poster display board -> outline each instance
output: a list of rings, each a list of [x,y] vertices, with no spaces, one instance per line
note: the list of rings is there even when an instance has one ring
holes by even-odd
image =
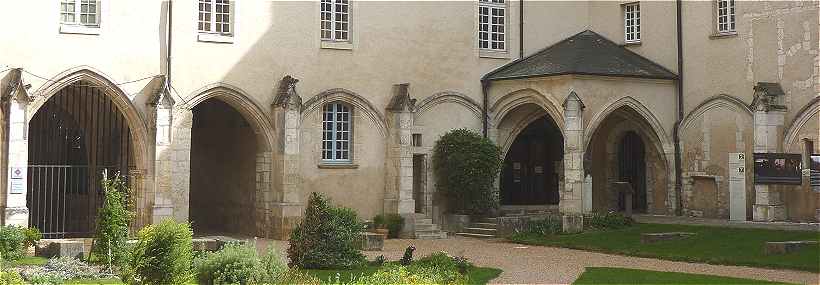
[[[754,184],[776,184],[799,185],[802,183],[801,172],[801,161],[802,159],[800,154],[774,153],[755,153],[754,156]]]
[[[810,158],[810,184],[816,191],[820,191],[820,154],[813,154]]]

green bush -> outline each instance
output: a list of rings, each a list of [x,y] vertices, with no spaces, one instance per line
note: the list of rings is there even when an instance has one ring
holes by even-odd
[[[7,284],[11,285],[14,284],[26,284],[20,274],[14,271],[4,271],[0,272],[0,284],[4,285]]]
[[[322,284],[321,280],[310,274],[305,271],[301,270],[297,268],[292,268],[284,272],[277,277],[275,282],[272,282],[272,284],[289,284],[312,285],[318,285]]]
[[[491,141],[472,131],[464,129],[456,129],[447,133],[438,140],[435,146],[433,158],[433,164],[436,180],[436,188],[444,194],[450,211],[459,214],[488,214],[498,207],[497,197],[493,193],[494,182],[500,171],[502,162],[500,149]]]
[[[464,279],[468,269],[473,266],[465,257],[452,257],[444,252],[437,252],[421,258],[414,262],[409,267],[411,272],[421,272],[426,268],[432,268],[439,272],[436,274],[436,278],[444,284],[458,283]]]
[[[373,274],[368,276],[363,276],[347,284],[467,284],[467,278],[463,275],[453,270],[445,270],[435,267],[427,266],[407,267],[395,265],[387,265]]]
[[[206,253],[201,257],[196,259],[193,266],[200,284],[260,284],[275,283],[277,278],[288,269],[278,252],[271,248],[266,255],[261,258],[257,255],[256,250],[253,246],[237,244],[226,244],[221,250],[211,253]]]
[[[27,248],[31,246],[33,246],[39,241],[42,239],[42,235],[40,231],[36,228],[29,227],[24,230],[24,234],[25,238],[23,243],[25,248]]]
[[[548,217],[541,220],[536,220],[530,221],[528,225],[527,232],[540,235],[550,235],[559,234],[563,232],[562,223],[560,218],[554,217]]]
[[[128,189],[125,182],[118,173],[111,180],[105,172],[104,174],[102,184],[104,191],[104,202],[102,208],[98,211],[96,231],[94,245],[92,248],[91,260],[97,263],[107,264],[120,266],[127,260],[126,242],[128,237],[129,231],[128,225],[132,214],[128,211],[127,198]]]
[[[363,223],[359,220],[355,211],[351,209],[331,206],[327,198],[320,194],[313,192],[309,198],[303,220],[295,227],[290,236],[290,246],[287,251],[291,267],[297,267],[308,269],[330,269],[351,268],[365,263],[365,257],[356,249],[355,245],[363,228]]]
[[[376,228],[384,228],[389,230],[388,238],[398,238],[401,231],[402,231],[404,224],[404,219],[401,215],[394,213],[385,215],[383,214],[376,215],[373,219]]]
[[[0,226],[0,260],[7,261],[15,261],[21,258],[25,253],[26,248],[23,246],[26,238],[23,228],[15,225],[9,225],[5,226]]]
[[[123,280],[130,284],[182,284],[191,280],[192,274],[191,270],[192,260],[192,232],[189,223],[177,223],[171,220],[165,220],[157,224],[149,225],[139,231],[138,236],[139,240],[133,251],[127,268],[123,273]]]
[[[634,222],[632,218],[627,217],[620,213],[613,212],[609,212],[604,214],[596,214],[586,215],[584,218],[584,227],[587,229],[601,230],[616,229],[620,229],[631,226]]]

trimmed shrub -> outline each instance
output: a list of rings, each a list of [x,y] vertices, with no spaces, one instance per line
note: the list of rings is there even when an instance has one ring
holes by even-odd
[[[104,192],[104,202],[102,208],[98,211],[96,232],[90,260],[94,262],[120,266],[126,261],[127,257],[126,243],[129,232],[128,224],[132,215],[128,210],[126,195],[128,189],[124,180],[120,177],[119,173],[115,174],[113,178],[108,178],[107,172],[103,173],[102,185]]]
[[[627,217],[620,213],[612,212],[608,212],[604,214],[596,214],[586,215],[584,218],[584,224],[585,228],[590,229],[601,230],[616,229],[620,229],[631,226],[634,222],[632,218]]]
[[[330,269],[351,268],[363,264],[365,260],[364,256],[356,249],[355,245],[363,228],[363,223],[359,220],[355,211],[351,209],[331,206],[327,198],[320,194],[313,192],[309,198],[303,220],[295,227],[290,236],[290,246],[287,251],[291,267],[298,267],[308,269]]]
[[[0,226],[0,260],[7,261],[15,261],[20,259],[25,253],[26,248],[23,246],[26,239],[23,227],[11,225],[6,226]]]
[[[257,255],[256,250],[253,246],[233,243],[224,246],[221,250],[211,253],[207,253],[194,261],[194,268],[197,273],[197,279],[200,284],[252,284],[275,283],[277,278],[288,269],[278,252],[271,248],[268,249],[268,253],[261,258]]]
[[[500,171],[502,163],[500,150],[493,142],[477,133],[464,129],[456,129],[447,133],[438,140],[434,148],[433,163],[437,188],[445,196],[449,210],[454,213],[463,214],[488,214],[495,210],[498,205],[497,197],[493,193],[494,182]]]
[[[427,266],[408,267],[393,265],[388,265],[369,276],[363,276],[349,283],[350,284],[467,284],[467,278],[456,271],[452,270],[443,270],[439,268]]]
[[[127,269],[123,273],[123,280],[130,284],[182,284],[191,280],[192,274],[191,270],[192,258],[192,231],[189,223],[177,223],[171,220],[165,220],[157,224],[149,225],[139,231],[138,236],[139,240],[134,249]]]

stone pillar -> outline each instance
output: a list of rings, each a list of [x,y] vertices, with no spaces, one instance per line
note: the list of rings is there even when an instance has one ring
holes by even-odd
[[[172,136],[177,130],[173,128],[174,121],[173,110],[174,102],[169,94],[162,88],[148,104],[153,116],[149,122],[153,123],[151,129],[155,138],[154,167],[156,171],[153,193],[146,193],[153,200],[151,204],[151,222],[156,223],[164,219],[173,219],[179,221],[187,221],[188,217],[187,205],[187,195],[183,197],[174,197],[175,190],[181,190],[173,187],[176,180],[189,181],[190,171],[183,173],[182,165],[175,163],[182,159],[190,165],[190,152],[183,158],[175,156],[174,149],[178,147],[190,149],[190,126],[187,130],[187,140],[180,140]],[[187,194],[187,183],[183,192],[179,194]],[[186,111],[190,114],[190,110]]]
[[[8,168],[6,185],[3,224],[10,225],[28,226],[29,210],[26,203],[28,154],[27,135],[27,109],[31,99],[27,94],[21,76],[21,69],[12,69],[8,75],[8,81],[2,92],[3,109],[8,123],[6,136],[8,145],[6,156]]]
[[[258,229],[267,229],[267,231],[261,231],[258,235],[284,240],[289,238],[290,233],[300,220],[302,213],[302,206],[300,199],[302,188],[302,180],[299,167],[302,99],[295,90],[298,80],[288,75],[281,80],[273,105],[273,111],[276,129],[280,132],[277,137],[278,143],[275,150],[276,155],[272,152],[263,155],[265,160],[273,163],[271,178],[272,185],[270,189],[282,189],[278,191],[263,191],[257,198],[258,209],[257,213]],[[258,158],[258,168],[262,158]]]
[[[560,212],[565,216],[564,221],[564,232],[576,232],[583,228],[583,219],[582,215],[583,211],[584,191],[584,154],[585,150],[584,139],[584,130],[583,111],[585,106],[578,95],[573,90],[568,96],[563,104],[564,110],[564,176],[565,186],[563,190],[560,194],[561,199],[559,206]]]
[[[755,87],[755,97],[752,104],[754,111],[754,153],[766,153],[777,152],[780,146],[782,129],[784,124],[784,120],[786,109],[782,102],[783,94],[779,84],[773,83],[758,83]],[[781,221],[786,219],[786,207],[783,202],[780,191],[773,185],[765,185],[755,184],[755,202],[753,206],[753,221]]]
[[[413,195],[413,162],[411,140],[412,142],[413,111],[415,100],[410,99],[408,90],[409,84],[394,84],[394,95],[387,109],[389,134],[386,147],[387,151],[386,170],[387,176],[386,183],[384,209],[384,213],[397,213],[405,218],[405,224],[400,236],[407,238],[414,238],[415,228],[415,203]]]

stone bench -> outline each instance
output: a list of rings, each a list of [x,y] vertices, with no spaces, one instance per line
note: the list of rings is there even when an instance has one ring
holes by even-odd
[[[385,238],[385,235],[376,233],[367,232],[360,233],[360,238],[356,248],[366,251],[380,251],[382,250]]]
[[[774,255],[785,254],[793,252],[798,251],[804,247],[811,245],[817,245],[819,241],[783,241],[779,242],[766,242],[764,251],[766,255]]]
[[[56,257],[67,257],[82,258],[85,254],[84,244],[82,241],[63,239],[49,239],[40,241],[35,248],[35,255],[37,256],[49,258]]]
[[[663,233],[641,233],[641,243],[645,244],[649,244],[663,241],[676,240],[686,239],[695,234],[690,232],[667,232]]]

